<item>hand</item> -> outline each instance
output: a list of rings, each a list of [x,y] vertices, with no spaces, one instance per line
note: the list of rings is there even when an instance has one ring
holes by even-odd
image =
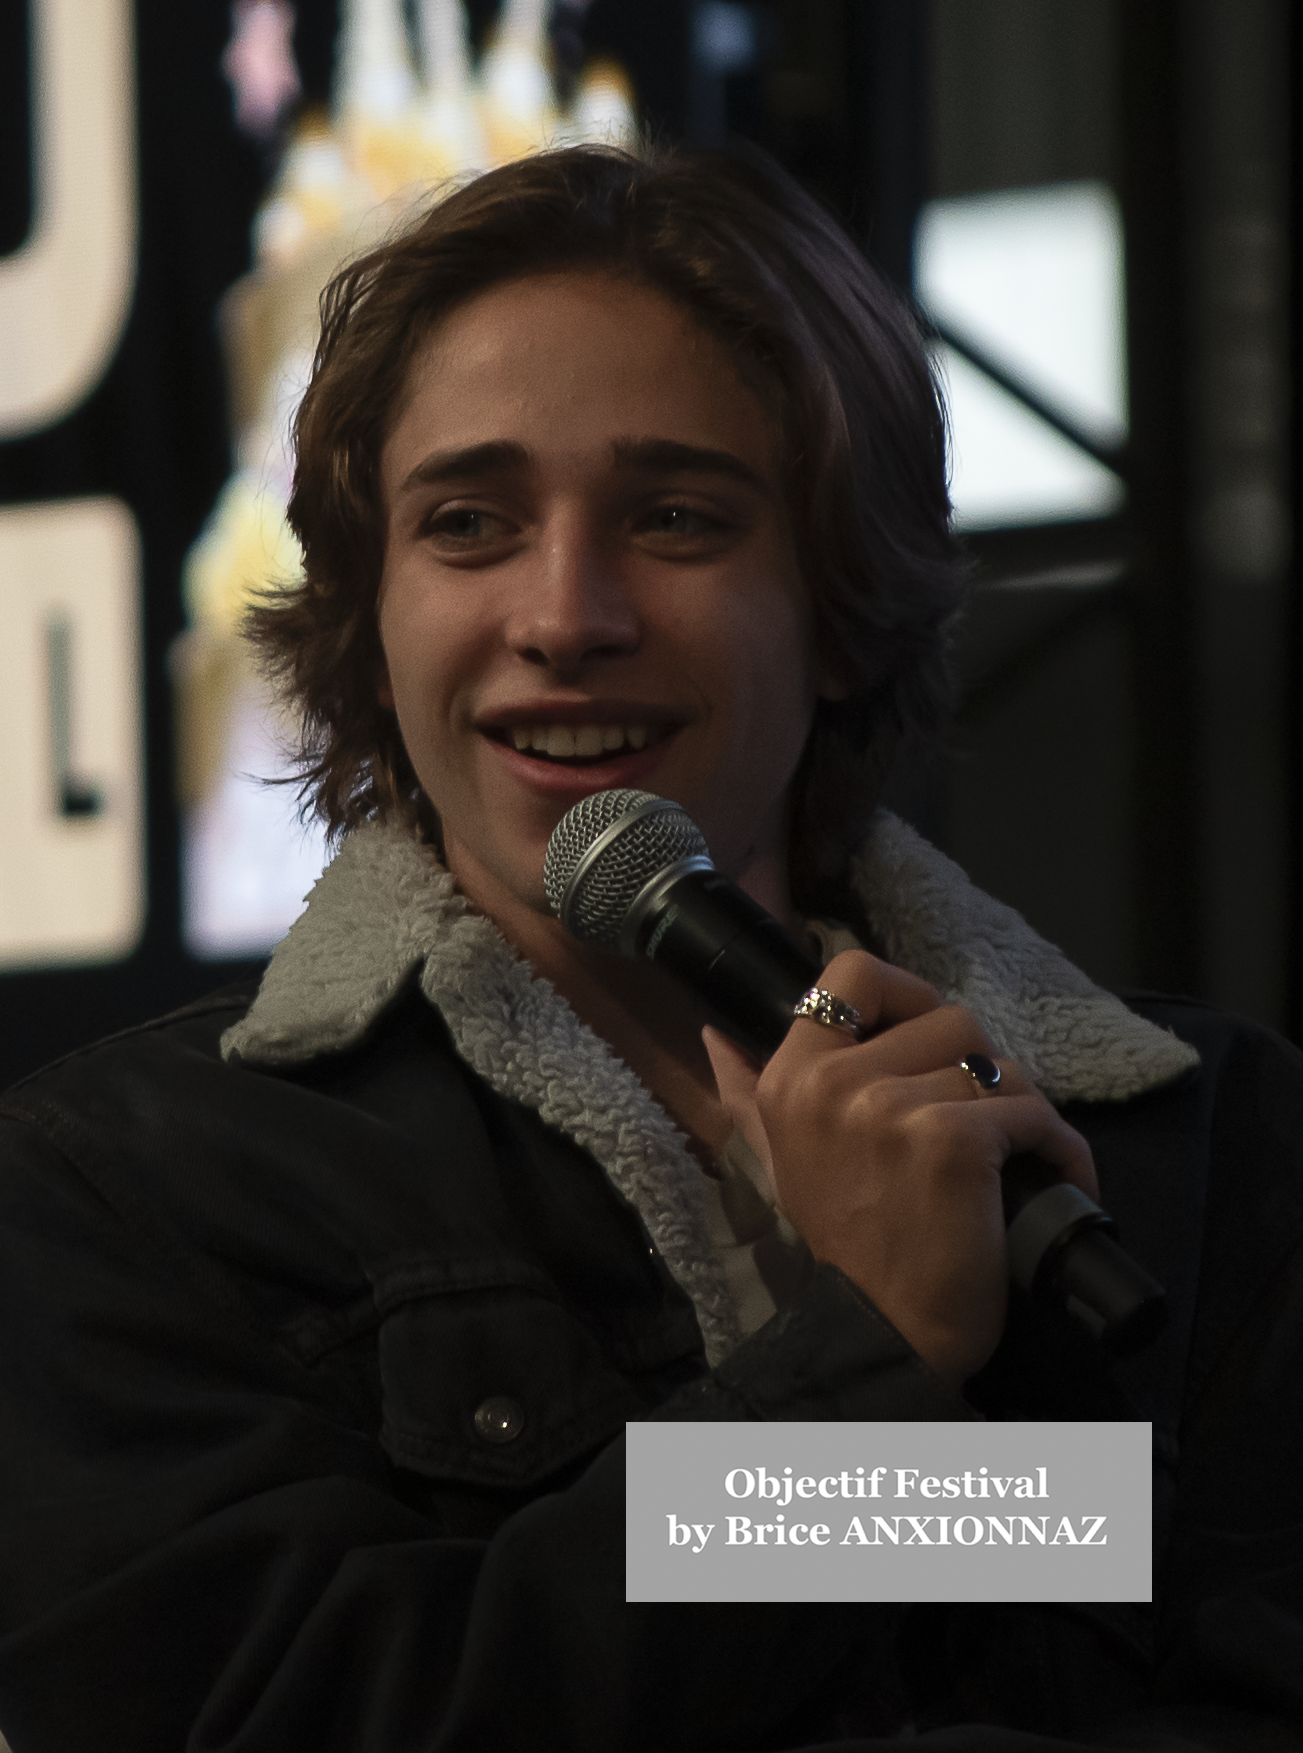
[[[1090,1149],[1010,1060],[996,1058],[1002,1076],[997,1090],[983,1095],[958,1061],[974,1051],[997,1057],[975,1017],[959,1007],[945,1006],[927,984],[859,950],[831,961],[819,984],[857,1008],[871,1037],[858,1044],[849,1031],[801,1018],[761,1073],[728,1039],[708,1028],[704,1033],[722,1103],[769,1170],[781,1211],[804,1238],[816,1259],[832,1263],[853,1280],[938,1374],[958,1385],[987,1362],[1003,1330],[1008,1285],[1000,1170],[1010,1154],[1027,1151],[1042,1157],[1094,1198],[1098,1191]]]

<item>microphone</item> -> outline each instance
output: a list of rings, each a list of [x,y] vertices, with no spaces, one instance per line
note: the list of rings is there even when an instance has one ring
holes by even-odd
[[[792,1022],[794,1005],[821,977],[820,965],[792,942],[777,920],[714,868],[701,830],[678,804],[646,792],[619,788],[589,795],[569,810],[550,837],[543,875],[549,902],[571,935],[613,953],[650,960],[685,983],[715,1012],[730,1034],[761,1059],[776,1051]],[[1167,1322],[1164,1289],[1115,1241],[1116,1226],[1106,1212],[1039,1158],[1023,1152],[1008,1159],[1001,1176],[1011,1276],[1038,1306],[1065,1312],[1113,1355],[1129,1355],[1149,1343]]]

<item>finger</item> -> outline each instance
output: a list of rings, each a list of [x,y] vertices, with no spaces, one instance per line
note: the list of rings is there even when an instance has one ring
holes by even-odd
[[[950,1066],[958,1067],[961,1060],[976,1052],[997,1060],[997,1051],[977,1019],[966,1009],[952,1005],[937,1007],[928,1012],[883,1029],[860,1047],[857,1054],[865,1076],[916,1076]]]
[[[940,997],[928,983],[863,951],[846,951],[831,960],[819,979],[819,987],[848,1003],[859,1013],[862,1030],[866,1035],[905,1019],[919,1016],[940,1006]],[[796,1019],[806,1026],[794,1031],[809,1050],[822,1051],[855,1043],[851,1031],[809,1019]]]
[[[772,1163],[770,1147],[755,1099],[756,1086],[760,1075],[746,1054],[720,1031],[706,1025],[702,1031],[702,1038],[714,1073],[721,1104],[729,1118],[761,1161],[772,1181]]]
[[[886,1073],[884,1081],[889,1079],[896,1098],[902,1105],[912,1108],[934,1104],[970,1104],[1026,1096],[1040,1100],[1039,1092],[1014,1060],[995,1060],[1000,1073],[1000,1082],[989,1091],[981,1090],[970,1073],[957,1063],[916,1073]]]
[[[1055,1168],[1065,1180],[1074,1184],[1094,1200],[1099,1199],[1099,1185],[1091,1151],[1087,1141],[1064,1120],[1043,1097],[1038,1095],[986,1100],[972,1105],[980,1111],[984,1122],[997,1126],[1001,1139],[1003,1161],[1012,1155],[1030,1152]]]
[[[986,1140],[986,1148],[978,1152],[973,1161],[986,1160],[993,1168],[1015,1154],[1030,1153],[1039,1157],[1094,1200],[1100,1196],[1091,1150],[1083,1137],[1067,1124],[1013,1060],[1002,1060],[1000,1085],[988,1093],[979,1093],[968,1073],[957,1066],[922,1075],[880,1081],[875,1088],[875,1101],[894,1104],[898,1113],[940,1118],[943,1113],[950,1137]]]

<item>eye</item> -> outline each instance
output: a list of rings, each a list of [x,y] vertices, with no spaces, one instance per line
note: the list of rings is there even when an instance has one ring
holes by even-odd
[[[642,532],[654,535],[692,539],[713,535],[725,527],[723,519],[689,505],[671,503],[656,506],[640,520],[639,527]]]
[[[425,527],[431,535],[455,542],[470,543],[491,539],[502,534],[505,527],[502,519],[480,509],[472,507],[449,507],[429,519]]]

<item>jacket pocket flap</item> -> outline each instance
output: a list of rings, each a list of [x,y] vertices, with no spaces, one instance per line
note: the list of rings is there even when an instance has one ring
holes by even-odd
[[[618,1433],[642,1408],[628,1384],[608,1363],[592,1336],[557,1302],[516,1285],[503,1285],[405,1301],[382,1321],[378,1340],[383,1403],[382,1442],[394,1463],[423,1474],[485,1486],[519,1487],[541,1481]]]

